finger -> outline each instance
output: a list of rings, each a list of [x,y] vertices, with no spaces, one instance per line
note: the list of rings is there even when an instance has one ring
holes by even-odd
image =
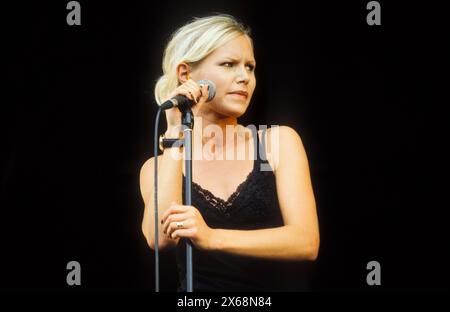
[[[178,95],[183,95],[192,100],[194,100],[194,96],[195,92],[193,92],[194,89],[188,85],[187,84],[183,84],[175,89],[173,92],[169,97],[170,98],[172,98]],[[190,93],[192,92],[193,94]]]
[[[195,102],[195,89],[187,85],[184,85],[179,88],[181,89],[178,89],[178,93],[177,94],[186,96],[189,99]]]
[[[207,101],[208,97],[208,87],[209,86],[200,84],[199,87],[198,92],[199,98],[198,105],[202,105]]]
[[[201,86],[201,90],[202,98],[204,98],[205,102],[208,99],[209,95],[209,85],[207,84],[203,85],[199,85]]]
[[[198,101],[199,103],[201,98],[202,99],[207,99],[207,97],[205,98],[205,94],[207,94],[207,86],[205,89],[205,85],[199,84],[197,86],[197,91]]]
[[[194,97],[195,92],[193,92],[193,89],[188,86],[182,86],[184,87],[180,90],[180,94],[185,96],[191,100],[195,101],[195,95]]]
[[[192,227],[195,223],[192,219],[186,219],[182,221],[178,221],[169,223],[169,225],[165,233],[168,237],[172,237],[171,234],[177,230],[188,229]],[[178,225],[179,222],[182,222],[183,224],[181,228]]]
[[[187,211],[187,206],[179,205],[175,205],[172,205],[166,210],[161,218],[161,224],[164,224],[165,221],[169,215],[173,214],[182,213]]]
[[[166,210],[161,218],[161,223],[163,224],[168,216],[171,214],[178,213],[186,212],[189,208],[189,206],[172,204],[167,210]]]
[[[165,221],[164,221],[162,229],[163,233],[165,233],[166,232],[168,227],[171,224],[169,223],[175,222],[184,221],[190,217],[192,217],[192,214],[188,213],[181,213],[177,214],[173,214],[169,215]]]
[[[197,104],[200,98],[200,93],[198,85],[193,85],[195,86],[189,86],[189,92],[192,98],[191,99]]]
[[[176,88],[168,95],[168,99],[170,99],[178,95],[184,94],[187,89],[186,88],[184,85],[181,85]]]
[[[171,233],[170,237],[173,239],[185,237],[184,238],[193,238],[197,230],[195,229],[197,228],[190,228],[188,229],[178,229]]]
[[[197,97],[195,96],[193,91],[189,91],[190,97],[197,105],[198,102]]]
[[[187,83],[187,85],[194,96],[195,98],[196,103],[198,103],[200,99],[203,95],[204,93],[202,89],[202,84],[199,84],[191,79]]]

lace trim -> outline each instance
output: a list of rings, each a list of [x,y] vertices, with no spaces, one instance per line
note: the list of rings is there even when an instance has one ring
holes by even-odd
[[[195,190],[199,195],[197,199],[201,201],[205,201],[205,205],[215,208],[208,211],[217,211],[228,217],[231,215],[232,208],[235,202],[240,196],[242,194],[246,196],[243,199],[252,197],[257,196],[258,188],[259,183],[263,183],[265,182],[254,183],[250,183],[254,175],[259,172],[260,166],[264,163],[268,163],[267,159],[261,159],[258,156],[254,161],[253,168],[244,180],[244,181],[240,183],[234,192],[225,200],[221,198],[214,195],[214,194],[197,183],[192,181],[193,190]],[[261,143],[257,135],[257,144],[255,148],[258,150],[259,146]],[[242,192],[246,186],[249,189],[245,192]],[[263,173],[262,177],[264,181],[265,172],[260,172]],[[184,178],[183,180],[183,197],[184,195]],[[264,146],[262,143],[262,147],[264,150]]]
[[[227,213],[230,207],[233,206],[234,201],[238,198],[244,188],[249,182],[251,178],[256,171],[256,166],[254,165],[252,170],[247,176],[245,180],[239,184],[235,191],[231,194],[227,200],[221,198],[216,196],[211,192],[209,190],[205,189],[201,186],[195,182],[193,182],[193,186],[198,192],[208,203],[211,206],[223,213]]]

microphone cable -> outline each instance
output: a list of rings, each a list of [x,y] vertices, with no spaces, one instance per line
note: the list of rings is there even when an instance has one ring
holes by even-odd
[[[159,233],[158,206],[158,172],[157,174],[158,168],[158,127],[159,123],[160,115],[163,110],[161,106],[159,106],[156,116],[155,120],[154,133],[154,216],[155,220],[154,229],[154,240],[155,262],[155,292],[159,292],[159,248],[159,236],[158,231]]]

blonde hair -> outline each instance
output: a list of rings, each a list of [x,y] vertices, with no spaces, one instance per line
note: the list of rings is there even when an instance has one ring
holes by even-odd
[[[239,22],[232,16],[224,14],[221,14],[212,16],[194,19],[180,28],[172,34],[170,40],[165,48],[162,65],[163,69],[163,74],[156,82],[154,93],[156,101],[160,106],[163,99],[169,95],[179,84],[177,74],[177,67],[180,63],[184,62],[193,67],[215,50],[229,41],[241,35],[247,35],[250,39],[250,29]]]

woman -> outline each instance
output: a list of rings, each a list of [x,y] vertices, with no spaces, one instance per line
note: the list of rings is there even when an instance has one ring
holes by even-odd
[[[180,277],[180,290],[186,290],[185,271],[185,245],[180,243],[180,238],[189,239],[193,244],[194,291],[230,291],[291,290],[285,286],[286,277],[281,273],[290,263],[302,260],[316,260],[319,247],[319,232],[315,202],[309,172],[307,157],[300,138],[296,131],[287,126],[273,127],[264,131],[252,131],[238,124],[237,118],[243,115],[248,107],[256,85],[255,71],[256,63],[249,31],[228,14],[195,19],[174,33],[165,50],[163,62],[164,75],[158,80],[155,89],[156,101],[160,104],[176,95],[185,95],[196,103],[192,109],[196,118],[193,131],[193,179],[192,206],[182,205],[184,164],[180,157],[174,157],[174,148],[165,149],[158,159],[159,249],[177,248],[177,261]],[[145,206],[142,229],[150,247],[154,249],[154,226],[153,181],[154,158],[150,158],[142,167],[140,179],[141,191]],[[164,135],[168,138],[180,137],[180,112],[175,108],[166,111],[168,127]],[[195,82],[204,79],[214,81],[217,93],[211,102],[205,103],[208,96],[208,88]],[[250,151],[243,157],[222,157],[225,153],[236,156],[234,150]],[[210,138],[203,135],[212,128],[221,133]],[[303,276],[293,276],[299,283]],[[199,149],[195,146],[211,147]]]

